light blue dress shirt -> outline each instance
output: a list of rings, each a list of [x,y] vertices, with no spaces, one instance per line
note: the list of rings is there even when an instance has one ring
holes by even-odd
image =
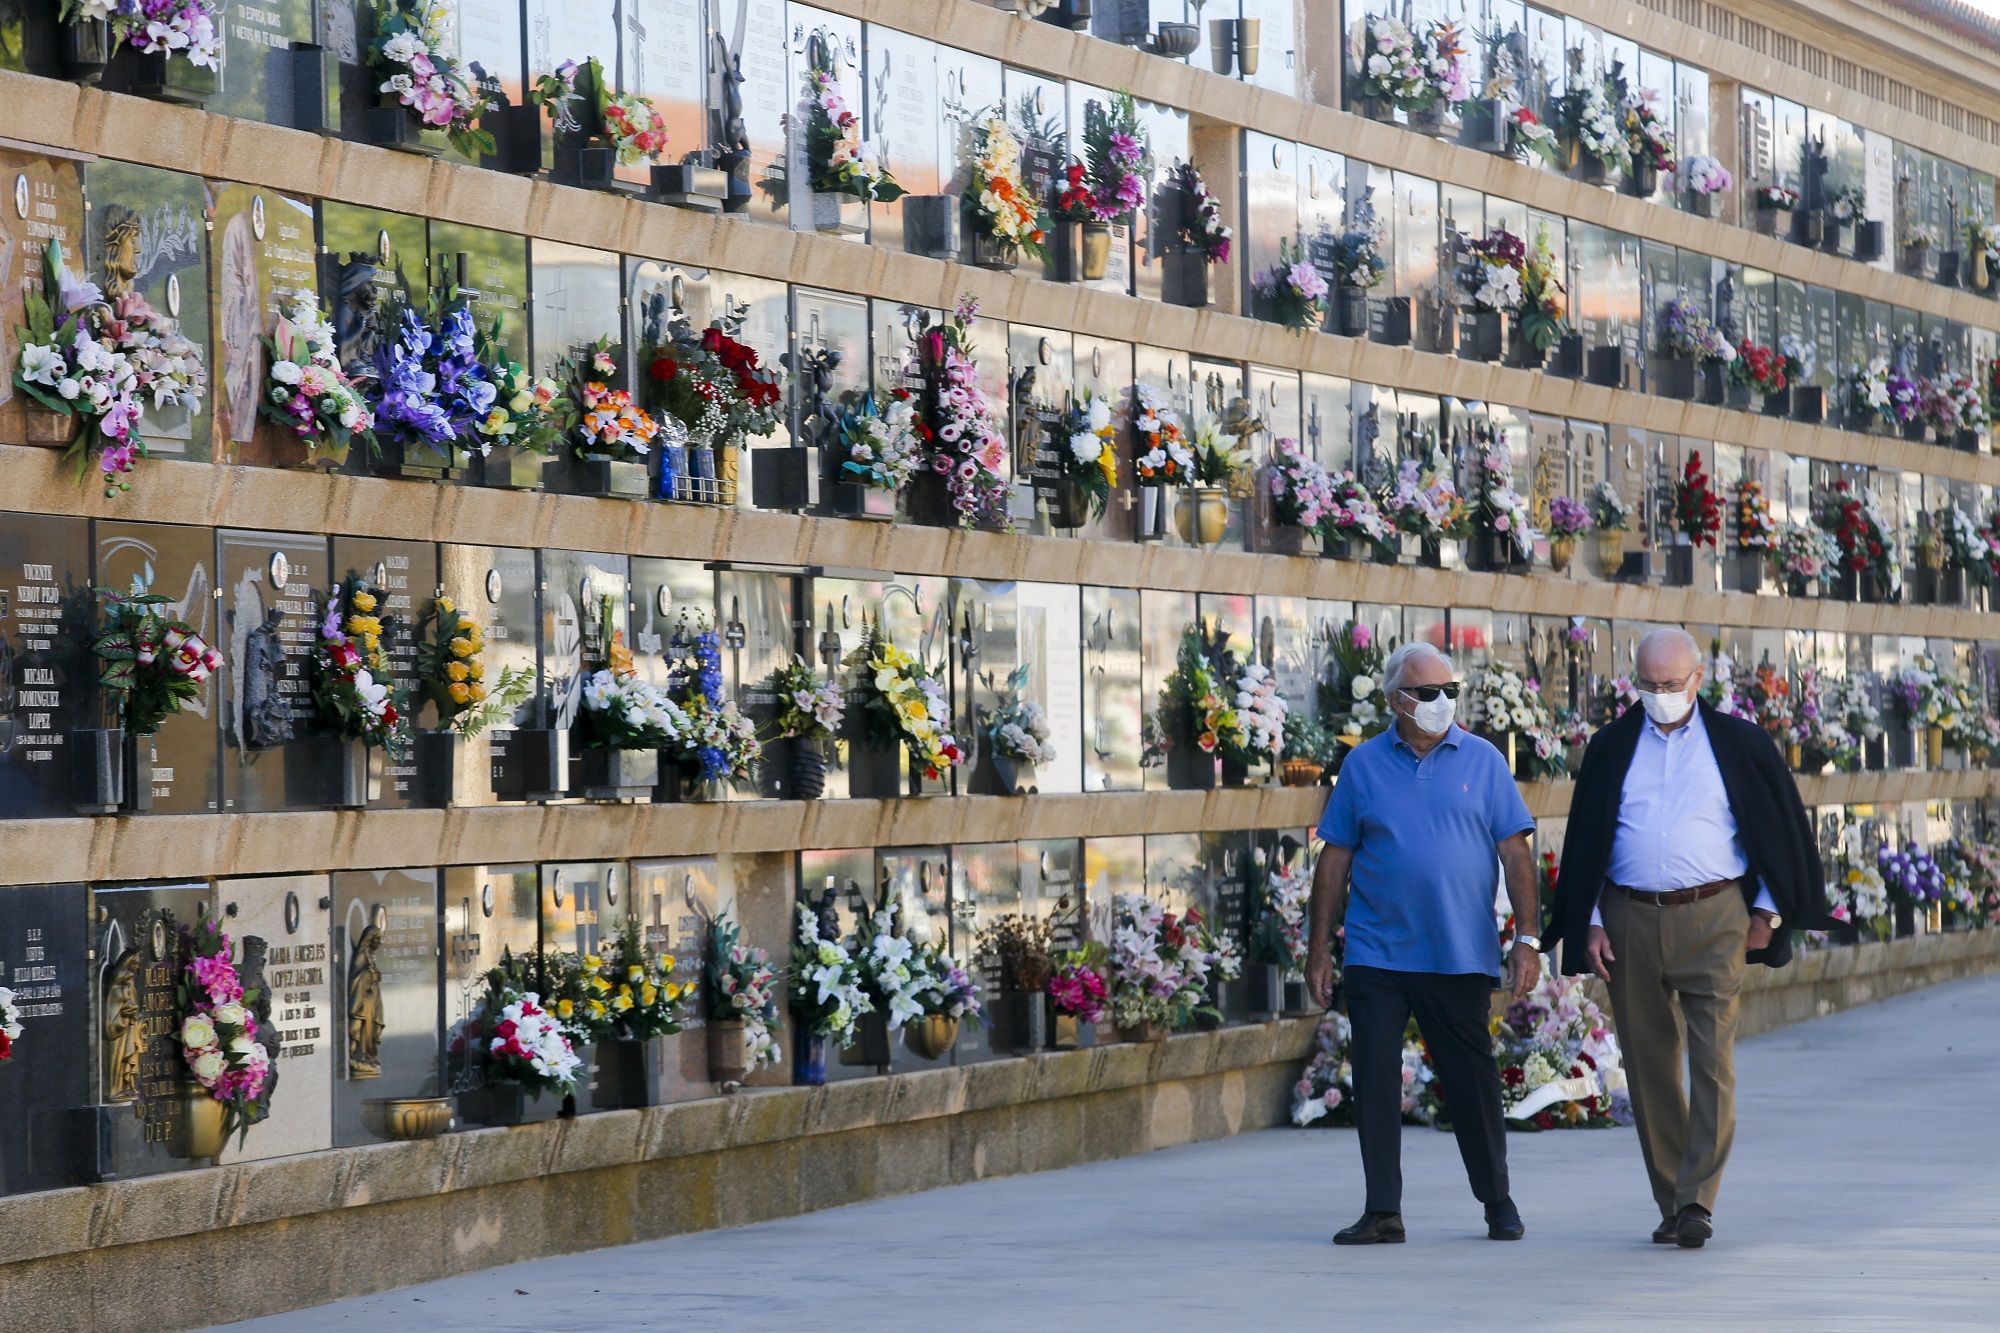
[[[1623,784],[1617,827],[1606,873],[1611,882],[1644,893],[1667,892],[1743,876],[1749,866],[1699,707],[1684,725],[1665,733],[1648,717],[1645,721]],[[1770,891],[1760,886],[1756,908],[1776,911]],[[1593,908],[1592,925],[1602,925],[1600,912]]]

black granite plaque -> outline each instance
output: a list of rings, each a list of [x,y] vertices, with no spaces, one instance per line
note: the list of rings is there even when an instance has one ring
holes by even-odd
[[[329,969],[334,983],[334,1008],[323,1025],[334,1052],[334,1143],[340,1147],[384,1137],[384,1101],[443,1095],[441,1031],[441,919],[438,871],[421,869],[336,872],[333,882]]]
[[[337,536],[332,539],[331,571],[336,581],[358,576],[379,590],[378,616],[384,625],[381,642],[395,686],[410,689],[412,730],[436,726],[435,706],[423,700],[417,685],[417,622],[430,610],[439,582],[438,549],[433,543]],[[402,756],[386,755],[384,777],[369,803],[375,808],[400,808],[427,803],[420,757],[412,745]]]
[[[1251,865],[1250,847],[1252,836],[1248,831],[1234,830],[1202,834],[1203,887],[1199,907],[1209,916],[1218,935],[1234,943],[1239,957],[1247,959],[1251,906],[1248,890]],[[1249,1013],[1248,985],[1244,980],[1220,985],[1221,1008],[1226,1020],[1240,1019]]]
[[[98,1174],[93,1118],[81,1111],[91,1102],[92,1007],[88,985],[88,894],[83,884],[8,886],[0,889],[0,986],[11,990],[22,1031],[0,1069],[0,1114],[14,1130],[0,1139],[0,1195],[87,1183]]]
[[[216,675],[222,701],[223,809],[248,812],[316,808],[324,804],[323,757],[309,674],[327,582],[327,550],[325,537],[223,529],[216,534],[222,596],[218,618],[226,667]]]
[[[0,514],[0,693],[0,813],[13,818],[73,814],[72,776],[80,760],[70,732],[102,726],[95,705],[95,659],[89,648],[97,625],[96,599],[90,588],[88,523],[83,519],[23,514]]]
[[[394,341],[399,331],[386,322],[396,307],[414,305],[420,309],[426,296],[428,267],[426,225],[423,218],[328,201],[321,204],[321,243],[320,288],[329,307],[340,362],[350,376],[373,376],[376,350],[384,340]],[[366,470],[366,457],[350,457],[350,465]]]
[[[96,585],[126,595],[160,595],[170,599],[159,608],[162,616],[188,624],[207,642],[220,645],[215,592],[216,547],[212,530],[194,527],[101,520],[95,524]],[[164,722],[149,742],[152,812],[166,814],[206,813],[219,807],[217,677],[211,676],[197,696]]]
[[[292,44],[312,41],[314,33],[312,6],[270,0],[251,3],[240,2],[221,6],[215,25],[223,43],[215,91],[204,104],[209,111],[277,125],[316,128],[314,109],[297,97],[293,76]]]
[[[129,291],[145,298],[158,316],[177,321],[182,335],[198,346],[205,366],[212,364],[203,183],[198,176],[103,160],[90,164],[86,180],[89,273],[112,300]],[[156,406],[141,396],[146,406],[140,427],[150,456],[206,460],[211,453],[209,397],[193,411],[175,405]]]

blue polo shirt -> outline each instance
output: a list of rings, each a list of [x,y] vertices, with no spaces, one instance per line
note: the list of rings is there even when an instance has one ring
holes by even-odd
[[[1500,976],[1501,955],[1495,909],[1499,870],[1496,844],[1535,826],[1503,757],[1493,745],[1455,725],[1421,760],[1394,728],[1357,746],[1344,762],[1317,831],[1326,843],[1353,850],[1345,933],[1345,962],[1399,971]]]

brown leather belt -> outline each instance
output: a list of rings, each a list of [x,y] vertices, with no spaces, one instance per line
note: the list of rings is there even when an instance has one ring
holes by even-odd
[[[1728,879],[1686,888],[1656,893],[1633,889],[1607,881],[1608,887],[1633,900],[1660,906],[1686,905],[1712,897],[1738,886],[1740,880]]]

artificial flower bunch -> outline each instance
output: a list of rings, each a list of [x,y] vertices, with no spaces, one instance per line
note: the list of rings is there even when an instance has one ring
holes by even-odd
[[[471,1029],[483,1040],[487,1079],[519,1084],[534,1097],[546,1092],[558,1097],[572,1094],[585,1073],[584,1061],[578,1056],[562,1021],[543,1006],[540,993],[524,989],[508,968],[494,968],[487,976],[487,990]]]
[[[1281,435],[1273,441],[1270,461],[1265,471],[1265,484],[1271,501],[1274,518],[1280,524],[1315,532],[1323,530],[1333,512],[1334,502],[1330,478],[1318,462],[1305,453],[1295,438]]]
[[[668,137],[665,119],[648,96],[632,92],[610,93],[601,76],[596,80],[605,135],[614,151],[616,165],[627,167],[658,161],[667,148]]]
[[[671,979],[678,962],[672,954],[661,954],[646,945],[637,917],[626,917],[612,953],[598,961],[595,980],[602,983],[612,1021],[612,1035],[624,1039],[643,1041],[676,1033],[683,1028],[682,1006],[694,996],[695,984]]]
[[[912,969],[917,979],[916,1000],[924,1016],[945,1018],[979,1024],[983,1019],[984,1012],[977,985],[964,967],[938,942],[917,946],[912,957]]]
[[[90,474],[93,458],[108,498],[131,488],[127,478],[140,458],[148,456],[139,425],[143,409],[136,362],[98,285],[73,276],[63,264],[60,244],[52,238],[43,247],[41,281],[23,292],[25,324],[15,329],[20,346],[13,377],[14,386],[40,405],[81,425],[64,454],[75,463],[79,481]]]
[[[1873,741],[1882,738],[1881,712],[1874,692],[1862,676],[1852,673],[1835,682],[1828,692],[1828,712],[1840,719],[1845,727],[1860,741]]]
[[[489,687],[482,655],[486,645],[481,627],[447,597],[438,597],[429,618],[431,633],[417,645],[417,670],[421,692],[436,705],[440,726],[468,739],[511,716],[533,691],[534,671],[524,667],[507,667]]]
[[[1003,247],[1015,249],[1037,260],[1045,256],[1046,223],[1040,207],[1023,180],[1021,160],[1022,144],[1003,116],[990,112],[975,128],[971,169],[964,195],[968,213],[988,237]]]
[[[1888,886],[1874,859],[1843,851],[1831,860],[1826,891],[1830,917],[1851,927],[1868,930],[1879,939],[1887,938],[1891,924]]]
[[[220,69],[222,41],[220,5],[214,0],[62,0],[61,17],[64,23],[107,21],[114,49],[127,44],[143,54],[180,55],[196,68]]]
[[[1913,656],[1911,663],[1888,682],[1891,698],[1906,721],[1917,727],[1936,727],[1950,735],[1959,729],[1965,702],[1957,685],[1940,671],[1934,658],[1920,653]]]
[[[616,750],[680,749],[694,730],[686,713],[666,692],[639,677],[626,660],[610,668],[597,671],[585,680],[582,691],[582,711],[587,724],[589,746]]]
[[[1019,763],[1037,765],[1055,762],[1058,753],[1052,739],[1052,730],[1046,712],[1038,702],[1024,697],[1030,674],[1030,666],[1024,662],[1009,673],[997,707],[991,710],[981,710],[981,725],[996,752]]]
[[[740,927],[723,912],[709,922],[705,990],[706,1013],[709,1023],[740,1021],[744,1026],[744,1047],[748,1068],[756,1069],[775,1064],[782,1056],[773,1028],[777,1020],[777,998],[781,977],[762,948],[742,944]]]
[[[1753,719],[1782,747],[1796,743],[1803,744],[1805,738],[1798,725],[1795,704],[1789,680],[1767,661],[1756,667],[1742,693],[1743,701],[1753,714]]]
[[[425,127],[443,131],[455,150],[474,159],[498,151],[493,134],[475,125],[492,106],[474,81],[466,77],[453,53],[452,9],[439,0],[373,0],[373,36],[365,57],[371,79],[379,80],[376,92],[399,103]]]
[[[1353,25],[1349,38],[1349,63],[1357,79],[1356,96],[1384,100],[1404,110],[1414,109],[1429,101],[1429,87],[1415,36],[1405,24],[1390,15],[1367,14]]]
[[[1739,480],[1734,489],[1734,503],[1737,526],[1736,544],[1740,549],[1769,552],[1778,547],[1779,539],[1776,523],[1759,481],[1753,477],[1746,476]]]
[[[1560,153],[1557,134],[1527,106],[1514,107],[1508,116],[1509,139],[1516,159],[1525,162],[1532,158],[1552,166],[1558,164]]]
[[[1534,776],[1551,778],[1566,771],[1563,739],[1536,680],[1525,678],[1508,666],[1495,662],[1488,665],[1474,682],[1471,696],[1475,713],[1487,731],[1500,737],[1511,733],[1529,742]]]
[[[1307,958],[1307,915],[1312,883],[1311,863],[1302,855],[1272,869],[1262,847],[1253,850],[1253,865],[1265,871],[1262,908],[1252,938],[1253,954],[1267,964],[1280,967],[1289,978],[1302,974]]]
[[[1887,392],[1889,415],[1895,425],[1899,427],[1918,421],[1923,413],[1923,393],[1919,382],[1902,372],[1900,368],[1891,365],[1883,381]]]
[[[1616,720],[1631,708],[1640,705],[1641,701],[1636,686],[1629,676],[1619,675],[1607,680],[1597,699],[1597,707],[1606,721]]]
[[[1179,193],[1184,203],[1182,216],[1175,222],[1173,240],[1182,250],[1200,252],[1208,264],[1226,263],[1232,250],[1233,230],[1223,223],[1219,202],[1209,191],[1197,167],[1190,161],[1177,161],[1169,174],[1169,185]]]
[[[1282,753],[1289,706],[1272,671],[1260,663],[1253,662],[1243,666],[1236,683],[1235,710],[1244,734],[1239,754],[1230,756],[1249,763],[1266,762],[1275,765]]]
[[[1329,647],[1333,668],[1332,678],[1321,686],[1321,712],[1335,730],[1338,743],[1351,747],[1387,729],[1392,719],[1391,709],[1378,687],[1387,654],[1368,625],[1351,619],[1336,632]]]
[[[1359,536],[1379,549],[1387,549],[1394,534],[1394,529],[1374,496],[1350,470],[1344,469],[1327,477],[1327,506],[1319,529],[1323,539]]]
[[[1065,409],[1054,432],[1059,443],[1056,451],[1063,476],[1078,483],[1088,501],[1091,515],[1101,518],[1108,507],[1111,491],[1117,480],[1116,428],[1110,402],[1085,389]]]
[[[1827,492],[1819,513],[1819,525],[1832,535],[1839,548],[1841,568],[1858,573],[1873,572],[1892,584],[1900,566],[1879,501],[1872,490],[1857,491],[1849,481],[1842,479],[1834,482]]]
[[[1936,861],[1922,848],[1912,847],[1897,852],[1884,845],[1876,853],[1876,866],[1885,886],[1889,902],[1896,905],[1923,908],[1942,901],[1945,893],[1944,876]]]
[[[823,933],[825,925],[811,906],[803,902],[797,905],[798,924],[797,936],[787,977],[791,1008],[809,1035],[833,1039],[841,1049],[853,1044],[857,1019],[875,1009],[865,988],[861,963],[834,939]]]
[[[1579,78],[1562,97],[1560,104],[1560,122],[1564,130],[1576,143],[1579,149],[1606,170],[1622,170],[1630,167],[1631,145],[1626,133],[1622,111],[1623,89],[1607,78]]]
[[[624,390],[610,386],[619,371],[607,337],[601,337],[579,356],[566,356],[559,364],[559,376],[570,385],[578,410],[573,445],[582,457],[600,457],[618,461],[642,461],[649,453],[660,428],[654,418]]]
[[[1806,585],[1819,585],[1822,589],[1832,583],[1841,561],[1841,549],[1832,534],[1814,523],[1792,523],[1787,525],[1769,550],[1778,572],[1789,580]]]
[[[921,334],[918,345],[919,364],[931,408],[927,422],[930,469],[944,478],[961,526],[1003,522],[1009,489],[1006,474],[1008,451],[1005,429],[980,386],[971,337],[978,313],[977,301],[963,295],[946,322]]]
[[[1248,737],[1229,692],[1208,653],[1199,625],[1186,626],[1179,642],[1175,669],[1168,675],[1159,692],[1159,711],[1166,733],[1162,738],[1164,745],[1191,744],[1206,754],[1243,752]]]
[[[1599,531],[1624,531],[1628,529],[1630,520],[1630,507],[1613,483],[1608,480],[1600,480],[1592,492],[1589,504],[1592,527]]]
[[[1531,560],[1538,534],[1533,527],[1527,499],[1514,488],[1512,451],[1504,440],[1487,437],[1476,442],[1474,464],[1477,488],[1477,514],[1492,531],[1506,538],[1520,559]]]
[[[1795,695],[1794,728],[1796,741],[1809,752],[1804,761],[1809,772],[1822,763],[1831,763],[1838,771],[1851,771],[1859,766],[1860,744],[1841,718],[1837,698],[1838,682],[1813,665],[1801,665],[1798,670],[1798,683]]]
[[[1203,947],[1199,933],[1203,923],[1199,909],[1190,909],[1184,918],[1167,911],[1145,894],[1116,894],[1113,905],[1115,924],[1108,957],[1113,1019],[1123,1029],[1155,1023],[1171,1029],[1184,1027],[1198,1014],[1214,1014],[1207,995],[1213,958]]]
[[[404,691],[391,683],[389,662],[380,644],[384,626],[378,613],[380,592],[364,579],[350,576],[329,596],[312,659],[311,690],[322,718],[339,737],[399,752],[406,734],[408,710]]]
[[[0,985],[0,1064],[11,1060],[14,1047],[20,1040],[24,1032],[18,1001],[14,990]]]
[[[1193,467],[1194,457],[1188,445],[1179,414],[1166,394],[1141,381],[1135,384],[1132,391],[1135,407],[1132,425],[1137,448],[1136,473],[1138,483],[1143,486],[1170,486],[1182,484]]]
[[[1770,184],[1759,187],[1754,193],[1754,205],[1762,210],[1789,212],[1795,208],[1799,199],[1798,192],[1782,185]]]
[[[1722,526],[1722,510],[1711,479],[1703,467],[1700,451],[1691,451],[1673,486],[1673,529],[1696,547],[1717,545]]]
[[[1188,478],[1190,484],[1196,486],[1228,486],[1234,483],[1248,465],[1247,448],[1225,444],[1213,422],[1203,421],[1196,429],[1191,440],[1192,465]]]
[[[391,319],[397,335],[378,342],[373,359],[373,377],[367,384],[376,438],[401,443],[407,449],[424,449],[454,465],[459,440],[475,438],[494,406],[498,393],[476,351],[476,330],[469,311],[461,302],[444,309],[436,330],[414,310],[406,307]]]
[[[892,736],[908,750],[913,764],[921,768],[929,779],[936,780],[964,761],[965,753],[947,727],[950,713],[944,685],[936,671],[889,640],[876,625],[871,623],[861,645],[847,658],[847,666],[858,674],[856,706],[873,722],[879,731]]]
[[[1062,223],[1082,223],[1096,221],[1093,205],[1093,197],[1086,164],[1075,159],[1071,159],[1060,182],[1055,187],[1051,210],[1053,220]]]
[[[1465,48],[1461,40],[1461,28],[1449,21],[1434,21],[1428,26],[1417,44],[1418,64],[1422,72],[1425,93],[1424,104],[1431,107],[1441,103],[1446,112],[1452,111],[1471,97]]]
[[[690,632],[685,620],[671,639],[679,654],[670,661],[669,699],[678,706],[687,724],[663,760],[679,763],[689,776],[703,782],[740,782],[750,779],[761,752],[754,723],[726,695],[723,684],[719,638],[705,614],[699,614]]]
[[[1367,290],[1379,284],[1387,272],[1387,265],[1381,249],[1380,221],[1371,215],[1362,224],[1346,231],[1337,239],[1334,249],[1337,285]]]
[[[289,430],[310,449],[343,453],[357,434],[372,444],[373,414],[361,392],[347,376],[338,361],[332,327],[311,292],[301,291],[282,309],[271,336],[264,340],[269,358],[265,390],[258,409],[261,416]]]
[[[845,698],[837,685],[820,677],[804,659],[795,656],[792,662],[774,672],[769,689],[779,705],[775,725],[779,739],[831,740],[840,731],[845,714]]]
[[[1975,586],[1991,586],[2000,570],[2000,541],[1990,529],[1982,527],[1955,504],[1943,503],[1933,515],[1933,528],[1941,542],[1946,568],[1963,570]]]
[[[1106,951],[1103,946],[1094,942],[1086,942],[1075,949],[1068,950],[1057,960],[1046,984],[1046,991],[1057,1015],[1093,1024],[1102,1017],[1109,1003],[1109,989],[1104,977]]]
[[[123,729],[140,738],[156,734],[165,721],[202,696],[204,685],[224,664],[224,658],[184,621],[167,619],[161,614],[170,599],[158,594],[123,595],[105,588],[96,590],[105,608],[105,622],[91,649],[99,664],[99,682]]]
[[[473,439],[481,456],[488,456],[494,446],[509,446],[546,454],[553,451],[563,434],[575,424],[576,403],[554,380],[534,376],[525,365],[515,360],[502,336],[502,320],[497,315],[491,326],[476,331],[475,354],[483,368],[484,378],[495,388],[495,398],[485,418],[476,424]]]
[[[1545,352],[1556,344],[1567,331],[1566,289],[1561,280],[1557,261],[1547,225],[1540,225],[1522,257],[1520,272],[1522,297],[1515,313],[1521,336],[1532,347]]]
[[[840,466],[840,478],[858,486],[898,493],[921,465],[928,429],[918,417],[914,396],[908,389],[892,389],[880,409],[872,393],[856,408],[843,411],[839,425],[840,441],[845,454]]]
[[[1845,384],[1850,412],[1858,418],[1876,418],[1885,426],[1893,428],[1899,423],[1890,395],[1890,367],[1886,358],[1876,356],[1865,366],[1857,366],[1849,373]]]
[[[558,135],[572,135],[582,132],[583,124],[576,111],[576,104],[583,98],[577,87],[580,75],[588,76],[592,88],[601,87],[602,65],[593,58],[583,67],[573,60],[565,60],[552,72],[535,76],[526,94],[528,102],[549,111],[553,131]]]
[[[1626,101],[1623,117],[1628,153],[1631,161],[1649,164],[1663,177],[1671,178],[1676,167],[1674,134],[1667,126],[1659,111],[1660,94],[1654,89],[1641,89]]]
[[[177,1038],[187,1070],[205,1091],[223,1106],[223,1137],[238,1136],[239,1146],[249,1127],[267,1118],[277,1078],[269,1047],[260,1038],[261,1025],[255,1011],[261,992],[244,987],[234,961],[232,942],[213,919],[204,915],[195,926],[181,931],[187,961],[176,981]]]
[[[1662,309],[1659,322],[1663,350],[1670,355],[1699,361],[1732,363],[1738,353],[1693,300],[1686,298],[1674,298]]]
[[[1471,531],[1471,512],[1452,481],[1450,464],[1442,452],[1434,449],[1428,459],[1404,458],[1399,464],[1397,478],[1381,498],[1382,512],[1398,531],[1432,541],[1464,538]]]
[[[918,945],[907,936],[899,904],[879,903],[859,930],[854,959],[860,990],[867,1000],[870,1011],[883,1013],[888,1030],[894,1031],[927,1013],[922,999],[930,971],[919,957]]]
[[[1552,539],[1575,539],[1592,528],[1593,522],[1589,508],[1569,495],[1556,495],[1551,498],[1549,512],[1549,534]]]
[[[1521,276],[1526,250],[1523,240],[1504,227],[1497,227],[1468,244],[1469,266],[1465,281],[1477,307],[1505,313],[1514,311],[1521,303],[1523,292]]]
[[[1043,992],[1056,967],[1053,921],[1048,917],[1027,913],[1011,912],[999,915],[978,930],[975,942],[976,957],[984,968],[999,977],[1003,990],[1026,995]]]
[[[742,319],[718,320],[697,331],[689,320],[676,316],[667,342],[651,350],[646,379],[647,407],[661,411],[679,421],[694,439],[703,443],[728,444],[750,437],[763,438],[774,434],[784,415],[782,382],[778,374],[763,364],[759,353],[740,338]]]
[[[1330,1125],[1351,1125],[1353,1112],[1352,1028],[1346,1015],[1335,1006],[1326,1011],[1316,1031],[1312,1055],[1293,1090],[1291,1115],[1293,1124],[1302,1128],[1324,1120]],[[1406,1062],[1405,1073],[1411,1073]]]
[[[1736,347],[1736,356],[1730,364],[1729,374],[1730,382],[1747,385],[1760,395],[1765,397],[1782,392],[1789,386],[1789,360],[1782,354],[1745,336]]]
[[[1091,207],[1095,221],[1115,222],[1131,215],[1146,202],[1146,183],[1151,171],[1150,148],[1138,118],[1136,103],[1129,91],[1112,93],[1108,105],[1093,99],[1085,104],[1084,155],[1092,190]]]
[[[860,116],[848,106],[839,80],[833,69],[821,66],[810,70],[807,89],[808,111],[806,162],[811,188],[818,193],[844,195],[863,201],[892,202],[906,193],[880,161],[875,148],[863,140]]]
[[[1683,187],[1687,192],[1699,197],[1705,197],[1726,192],[1734,186],[1733,176],[1717,158],[1703,154],[1686,158],[1681,165]]]
[[[1917,381],[1921,415],[1936,431],[1942,439],[1962,430],[1978,430],[1986,424],[1987,414],[1983,396],[1973,378],[1945,373],[1935,378],[1925,378]]]
[[[1512,1003],[1495,1026],[1494,1048],[1501,1075],[1503,1115],[1519,1127],[1537,1129],[1600,1127],[1630,1122],[1619,1043],[1600,1007],[1586,995],[1581,978],[1545,975],[1526,998]],[[1434,1079],[1421,1080],[1433,1093],[1439,1091]]]
[[[1328,285],[1316,266],[1309,261],[1302,246],[1295,241],[1280,238],[1278,262],[1253,278],[1253,292],[1264,305],[1267,318],[1286,327],[1301,331],[1319,329],[1325,321]]]

